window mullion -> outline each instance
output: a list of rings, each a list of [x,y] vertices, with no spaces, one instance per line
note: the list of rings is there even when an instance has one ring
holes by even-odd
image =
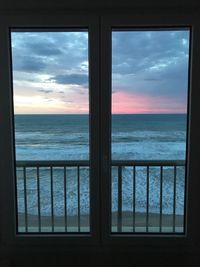
[[[101,211],[101,219],[102,241],[106,243],[110,235],[111,219],[111,185],[110,181],[111,173],[110,169],[111,163],[111,27],[106,23],[104,19],[102,19],[101,26],[101,171],[102,169],[101,178],[101,189],[102,187],[101,193],[102,197],[101,206],[102,204]]]

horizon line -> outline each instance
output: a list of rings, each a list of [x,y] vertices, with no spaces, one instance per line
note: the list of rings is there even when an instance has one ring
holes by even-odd
[[[113,113],[110,115],[176,115],[187,114],[187,112],[179,112],[175,113]],[[16,113],[13,115],[90,115],[90,113]]]

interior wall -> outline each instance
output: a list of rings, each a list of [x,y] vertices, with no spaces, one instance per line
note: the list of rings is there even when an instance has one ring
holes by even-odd
[[[102,266],[121,266],[125,267],[142,266],[186,266],[191,267],[200,266],[199,261],[198,251],[189,251],[181,253],[177,253],[173,252],[169,253],[155,253],[153,254],[149,252],[134,253],[134,249],[127,252],[123,251],[115,253],[111,247],[109,251],[103,252],[102,251],[82,253],[83,252],[72,253],[66,252],[54,254],[47,251],[43,253],[39,251],[31,250],[18,253],[15,249],[12,254],[7,254],[0,250],[0,267],[43,266],[72,266],[76,267],[93,266],[91,267]],[[25,15],[37,13],[48,13],[53,14],[62,13],[67,14],[82,13],[86,12],[98,14],[122,13],[164,13],[170,9],[172,13],[200,13],[200,0],[170,0],[166,1],[156,0],[114,0],[74,0],[70,1],[64,0],[17,0],[6,0],[4,1],[0,1],[0,15],[7,14],[20,14]]]

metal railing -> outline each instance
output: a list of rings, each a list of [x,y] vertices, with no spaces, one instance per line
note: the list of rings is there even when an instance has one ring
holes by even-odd
[[[117,233],[126,232],[156,232],[160,233],[165,232],[173,233],[180,232],[184,232],[184,204],[185,199],[184,195],[185,183],[185,161],[181,160],[173,161],[175,160],[165,160],[161,161],[157,160],[151,160],[147,161],[136,160],[134,161],[112,161],[113,175],[113,180],[116,179],[116,197],[117,207],[112,219],[112,231]],[[131,191],[132,195],[129,200],[132,204],[132,210],[126,213],[123,208],[123,195],[127,193],[123,189],[123,182],[125,175],[124,174],[125,170],[129,172],[129,185],[133,187]],[[137,189],[136,182],[138,179],[143,180],[144,191],[140,193],[144,195],[144,203],[142,211],[136,211],[136,197],[139,190]],[[179,201],[182,206],[182,214],[176,214],[177,206],[176,200],[177,198],[177,186],[180,187],[180,182],[183,187],[182,197]],[[156,194],[160,198],[157,202],[157,211],[155,212],[150,211],[150,193]],[[171,210],[166,215],[163,211],[163,203],[167,196],[171,205]],[[158,185],[154,192],[150,191],[150,177],[154,177],[154,182],[157,178]],[[166,186],[170,187],[171,191],[173,192],[170,197],[165,195]],[[182,171],[177,180],[177,169],[182,167]],[[165,172],[170,169],[170,173],[164,175],[164,170]],[[150,170],[152,172],[150,176]]]
[[[18,202],[18,231],[27,232],[44,232],[56,232],[60,231],[65,232],[89,232],[89,223],[81,229],[81,201],[80,197],[81,193],[80,180],[80,170],[85,168],[89,168],[89,161],[16,161],[17,175],[17,194],[19,197],[19,180],[21,180],[21,191],[23,191],[21,198],[23,198],[22,202],[24,207],[24,212],[19,212],[20,208],[20,204]],[[76,179],[76,188],[77,202],[77,212],[76,216],[69,216],[67,208],[67,202],[69,199],[67,193],[67,177],[71,170],[76,172],[74,175],[73,179]],[[41,177],[40,172],[43,171],[43,177],[50,178],[46,182],[46,186],[49,187],[49,195],[50,193],[49,205],[47,205],[50,209],[47,215],[42,216],[41,211],[41,195],[42,191],[41,184]],[[56,204],[54,198],[55,190],[55,181],[54,181],[56,177],[63,180],[62,200],[60,199],[62,203],[62,210],[65,210],[61,216],[57,216],[55,212],[55,206]],[[36,190],[36,198],[32,193],[32,198],[35,198],[35,205],[37,210],[36,214],[32,215],[28,208],[28,195],[31,199],[31,194],[28,190],[27,183],[31,179],[36,181],[35,192]],[[77,226],[69,226],[68,221],[70,217],[74,217],[75,222],[73,223]],[[56,223],[55,222],[56,218],[62,219],[62,224],[60,221],[60,226],[56,227]],[[62,173],[62,178],[58,176],[58,171]],[[42,226],[42,221],[46,221],[50,221],[43,224],[47,226]],[[28,172],[32,172],[32,174],[27,175]],[[19,217],[23,217],[24,214],[24,219]]]
[[[17,177],[18,217],[18,232],[51,232],[49,233],[58,232],[90,232],[89,208],[89,177],[88,179],[86,188],[83,195],[88,197],[87,212],[81,212],[85,208],[82,203],[83,183],[81,183],[85,175],[80,175],[84,170],[89,175],[89,161],[54,161],[16,161]],[[177,167],[185,167],[185,161],[173,161],[169,160],[161,161],[132,160],[126,161],[116,160],[112,162],[112,172],[117,180],[117,201],[116,210],[112,212],[112,233],[131,232],[173,232],[183,232],[184,224],[182,215],[182,222],[177,223],[176,204],[177,172]],[[163,193],[164,189],[163,176],[163,170],[167,168],[173,169],[173,174],[171,179],[173,194],[172,199],[173,205],[171,214],[167,217],[172,219],[171,223],[166,226],[163,220],[164,213],[163,212]],[[150,223],[152,213],[150,211],[150,170],[156,168],[159,184],[159,201],[158,206],[159,210],[154,217],[156,216],[158,223]],[[132,179],[132,210],[127,213],[123,208],[123,195],[124,171],[128,168],[131,173],[128,180]],[[141,174],[136,173],[142,168],[142,179],[145,180],[146,200],[145,206],[146,210],[141,212],[137,211],[136,199],[137,191],[136,181]],[[43,192],[48,186],[47,192],[50,197],[47,202],[48,214],[43,214],[45,209],[44,200],[45,198],[41,196]],[[76,215],[73,214],[73,205],[71,200],[71,211],[69,212],[70,193],[71,196],[76,195]],[[76,181],[70,192],[68,190],[70,183],[69,178]],[[55,185],[62,179],[62,184],[59,189],[55,190]],[[137,223],[137,216],[143,217],[143,223]],[[34,190],[30,190],[28,183],[34,185]],[[60,210],[54,207],[61,203]],[[55,195],[59,196],[59,200],[55,200]],[[56,214],[62,211],[62,214]],[[123,221],[130,221],[128,223]]]

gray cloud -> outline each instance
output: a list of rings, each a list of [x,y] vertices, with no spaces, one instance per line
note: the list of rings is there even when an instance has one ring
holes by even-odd
[[[46,42],[32,43],[26,43],[27,49],[32,53],[41,56],[50,56],[61,55],[62,53],[62,51],[54,44],[47,41]]]
[[[88,61],[88,37],[87,33],[83,32],[12,32],[12,43],[13,65],[13,71],[21,71],[29,73],[44,73],[50,75],[54,75],[58,73],[63,73],[63,70],[83,72],[82,63]]]
[[[188,70],[189,36],[189,31],[153,31],[113,32],[112,57],[112,69],[113,75],[112,82],[114,91],[123,88],[122,90],[155,96],[179,97],[185,104],[188,84]]]
[[[153,80],[153,82],[160,81],[160,79],[158,78],[144,78],[144,81],[148,81],[152,82]]]
[[[65,103],[73,103],[75,101],[64,99],[62,98],[61,100]]]
[[[45,97],[45,101],[48,102],[52,102],[53,100],[54,99],[46,98]]]
[[[32,56],[26,57],[22,55],[18,56],[19,55],[14,54],[13,61],[13,70],[15,71],[19,71],[32,73],[39,72],[43,71],[47,66],[47,64],[40,58],[34,57]]]
[[[124,74],[133,73],[137,73],[141,71],[147,70],[158,65],[164,64],[168,65],[170,62],[174,62],[182,57],[188,53],[188,46],[187,42],[188,38],[188,32],[182,31],[138,31],[132,32],[126,31],[128,32],[113,32],[113,55],[112,59],[113,65],[113,72],[118,73]],[[186,40],[184,44],[183,46],[183,40]]]
[[[47,90],[43,89],[39,89],[38,91],[43,93],[48,94],[53,92],[53,90],[48,90],[50,89]]]
[[[59,75],[55,76],[49,80],[52,80],[59,84],[69,84],[84,85],[88,83],[88,75],[84,74],[67,74],[63,75]]]

